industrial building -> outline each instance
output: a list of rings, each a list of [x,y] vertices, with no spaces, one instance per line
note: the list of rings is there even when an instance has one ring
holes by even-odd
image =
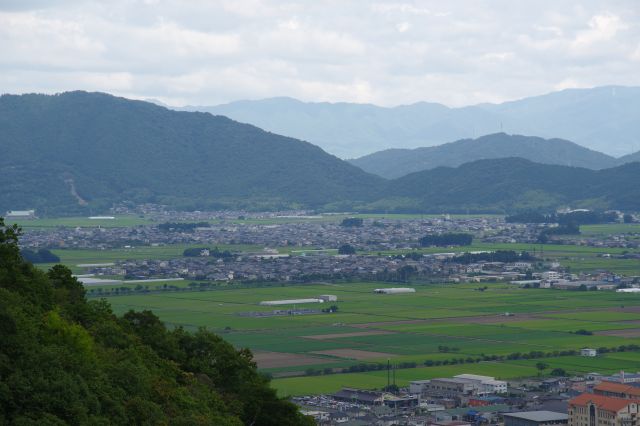
[[[505,426],[541,426],[564,425],[568,424],[568,414],[549,411],[526,411],[528,412],[504,413],[503,416]]]
[[[482,395],[497,394],[507,393],[507,381],[496,380],[494,377],[471,374],[461,374],[453,377],[457,378],[475,381],[478,385],[476,394],[482,396]]]
[[[415,293],[416,290],[413,288],[381,288],[379,289],[375,289],[374,292],[380,294],[394,294],[411,293]]]
[[[498,380],[492,377],[469,374],[462,374],[451,378],[437,378],[429,380],[419,380],[410,382],[409,389],[411,394],[416,394],[428,396],[439,396],[453,398],[476,396],[483,396],[503,393],[507,393],[507,382]]]
[[[456,378],[436,378],[434,379],[422,381],[422,389],[420,393],[423,395],[450,398],[462,397],[475,395],[478,384],[474,381]]]
[[[36,218],[35,214],[35,210],[10,210],[5,213],[5,219],[34,219]]]

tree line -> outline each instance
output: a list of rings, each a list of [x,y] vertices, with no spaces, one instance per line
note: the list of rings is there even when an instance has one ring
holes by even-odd
[[[420,243],[422,247],[437,246],[437,247],[458,246],[466,246],[471,245],[473,239],[472,235],[464,233],[445,233],[441,234],[426,235],[420,239]]]
[[[613,212],[578,211],[567,213],[557,213],[545,214],[533,211],[527,211],[504,217],[507,223],[557,223],[561,225],[579,225],[598,224],[616,222],[618,218],[617,213]]]

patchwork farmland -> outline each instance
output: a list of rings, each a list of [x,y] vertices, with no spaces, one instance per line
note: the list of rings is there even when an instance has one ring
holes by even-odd
[[[397,370],[397,382],[402,385],[412,380],[462,373],[486,374],[502,378],[533,376],[561,368],[569,372],[613,372],[624,368],[630,371],[640,370],[640,352],[617,349],[640,344],[640,294],[608,292],[589,292],[519,288],[503,284],[491,284],[482,292],[473,284],[443,285],[415,285],[416,293],[391,295],[374,294],[373,289],[385,286],[378,283],[346,283],[326,285],[280,286],[253,288],[230,288],[206,291],[172,292],[110,297],[109,300],[118,314],[131,309],[150,309],[169,325],[192,329],[204,327],[221,334],[234,345],[251,349],[260,368],[275,377],[274,384],[282,394],[292,395],[333,391],[345,385],[367,388],[380,388],[386,384],[386,371],[367,371],[363,365],[373,366],[389,362],[405,367]],[[323,307],[333,304],[338,305],[338,312],[263,317],[239,315],[248,312],[269,312],[276,308],[258,305],[262,300],[314,298],[321,294],[335,294],[339,302],[303,306]],[[570,352],[584,347],[616,349],[595,358],[574,357]],[[541,356],[549,367],[542,372],[535,367]]]

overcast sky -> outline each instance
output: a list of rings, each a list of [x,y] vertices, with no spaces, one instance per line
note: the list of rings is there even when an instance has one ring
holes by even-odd
[[[78,89],[107,92],[134,98],[152,98],[174,105],[211,105],[241,99],[289,96],[308,101],[333,101],[364,102],[390,106],[431,100],[452,106],[509,100],[569,88],[615,84],[640,86],[640,1],[530,0],[490,0],[401,2],[341,0],[332,1],[190,0],[118,0],[92,1],[0,0],[0,93],[44,92],[49,93]]]

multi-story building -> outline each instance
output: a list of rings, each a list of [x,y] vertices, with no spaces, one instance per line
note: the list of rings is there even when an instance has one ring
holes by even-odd
[[[478,385],[476,381],[458,378],[436,378],[424,383],[422,387],[422,394],[425,395],[443,397],[457,397],[472,396],[476,394]]]
[[[463,374],[448,378],[436,378],[429,380],[419,380],[410,382],[410,393],[426,396],[435,396],[443,398],[455,398],[475,396],[481,396],[505,393],[507,392],[507,382],[496,380],[493,377],[470,374]]]
[[[570,400],[568,412],[569,418],[568,426],[638,426],[638,417],[640,400],[610,397],[596,394],[585,393]]]
[[[476,392],[476,395],[480,395],[501,394],[507,392],[507,381],[495,380],[494,377],[471,374],[461,374],[454,376],[455,378],[469,380],[474,381],[478,384]]]

